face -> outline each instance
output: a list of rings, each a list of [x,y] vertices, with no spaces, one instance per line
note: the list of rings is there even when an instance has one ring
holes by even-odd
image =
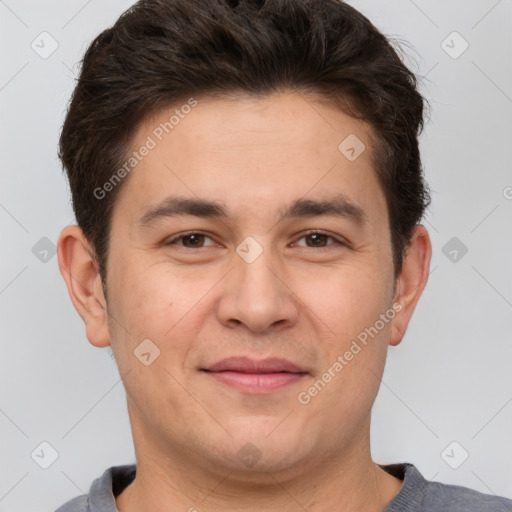
[[[366,125],[313,98],[289,92],[260,98],[198,99],[194,107],[181,109],[178,122],[166,133],[161,124],[169,121],[177,107],[161,113],[140,127],[131,149],[150,148],[128,177],[113,213],[108,269],[108,326],[110,341],[125,385],[136,448],[143,443],[149,451],[180,454],[207,466],[237,470],[256,464],[269,472],[321,461],[323,457],[350,452],[367,440],[371,407],[376,396],[394,323],[402,315],[393,295],[393,263],[386,201],[373,169],[370,133]]]

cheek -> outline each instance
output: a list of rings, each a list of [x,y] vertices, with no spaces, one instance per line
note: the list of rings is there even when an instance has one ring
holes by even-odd
[[[323,286],[309,287],[308,295],[309,305],[317,316],[315,329],[318,331],[324,324],[329,327],[322,339],[323,351],[322,358],[322,371],[315,377],[325,381],[333,382],[328,384],[329,391],[322,393],[325,401],[342,408],[348,413],[351,407],[366,409],[371,403],[378,390],[380,376],[384,365],[392,318],[395,313],[390,302],[391,291],[389,282],[384,282],[376,271],[359,271],[355,267],[349,272],[332,273],[331,277]]]
[[[366,328],[372,327],[382,314],[390,307],[389,300],[392,291],[389,284],[382,279],[376,269],[370,270],[366,268],[356,266],[349,268],[331,269],[323,276],[317,273],[302,289],[301,295],[305,298],[304,302],[319,320],[322,320],[330,336],[342,343],[355,337]]]
[[[133,261],[120,261],[111,281],[116,284],[113,293],[116,299],[118,318],[123,320],[126,326],[134,337],[147,336],[152,335],[159,338],[172,327],[174,317],[180,313],[175,309],[184,302],[176,299],[184,294],[179,282],[168,273],[160,265],[148,265],[144,258],[134,258]]]
[[[148,350],[142,353],[150,352],[153,358],[161,350],[163,336],[172,326],[172,318],[170,313],[174,307],[175,297],[171,295],[171,290],[161,281],[149,278],[147,273],[141,265],[138,269],[136,264],[129,265],[128,262],[118,259],[116,267],[112,273],[111,286],[111,308],[109,308],[109,327],[111,335],[112,347],[121,371],[126,371],[133,368],[138,369],[139,363],[134,352],[142,343],[146,343]],[[144,340],[150,340],[156,347]]]
[[[121,375],[127,375],[123,379],[127,394],[142,414],[151,415],[150,413],[162,406],[162,397],[179,397],[174,400],[170,399],[166,405],[177,415],[177,405],[182,399],[183,390],[179,384],[183,379],[183,365],[192,342],[197,337],[192,327],[187,322],[187,307],[190,301],[183,297],[178,283],[170,277],[166,280],[148,271],[134,273],[125,268],[120,270],[124,277],[118,280],[115,292],[115,305],[112,309],[109,319],[113,351]]]
[[[133,358],[133,351],[146,339],[151,340],[159,349],[158,365],[177,369],[186,364],[188,352],[194,349],[200,338],[199,333],[208,303],[208,292],[218,278],[212,277],[213,281],[204,276],[193,276],[189,272],[181,276],[179,270],[164,262],[159,262],[149,265],[145,262],[135,262],[129,266],[119,267],[116,279],[117,286],[114,293],[116,306],[112,311],[114,333],[112,343],[120,357],[120,363],[130,368]]]

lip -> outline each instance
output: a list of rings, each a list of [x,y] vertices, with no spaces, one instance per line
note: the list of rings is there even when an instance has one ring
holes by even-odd
[[[207,371],[215,372],[230,371],[244,373],[257,373],[261,374],[285,372],[290,373],[308,373],[304,369],[285,359],[277,358],[266,358],[262,360],[256,360],[249,357],[231,357],[222,360],[206,368]]]
[[[304,378],[308,373],[306,370],[287,360],[278,358],[268,358],[261,360],[257,360],[247,357],[231,357],[220,361],[206,368],[201,369],[204,373],[221,383],[250,394],[267,394],[291,385]]]

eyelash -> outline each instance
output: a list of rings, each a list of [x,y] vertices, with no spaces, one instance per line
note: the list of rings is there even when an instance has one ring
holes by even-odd
[[[326,236],[328,238],[332,239],[336,243],[323,247],[304,247],[307,249],[322,250],[326,250],[334,245],[343,246],[347,246],[347,244],[338,239],[332,235],[328,233],[318,230],[311,230],[302,234],[297,240],[301,239],[308,236],[317,234]],[[212,238],[205,233],[198,231],[191,231],[180,234],[174,237],[165,243],[166,246],[174,245],[179,241],[192,235],[202,235],[213,240]],[[195,248],[183,247],[185,249],[193,249]],[[197,249],[203,249],[207,247],[200,247]]]

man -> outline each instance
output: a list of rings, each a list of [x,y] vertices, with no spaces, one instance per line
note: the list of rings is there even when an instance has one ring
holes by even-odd
[[[423,178],[417,136],[423,125],[424,100],[417,90],[415,77],[403,64],[385,37],[359,12],[338,0],[149,0],[138,2],[89,46],[61,134],[60,156],[69,178],[77,224],[63,229],[58,243],[59,265],[73,303],[85,323],[88,340],[97,347],[111,346],[125,386],[137,464],[110,468],[91,485],[90,493],[64,504],[58,511],[285,511],[511,511],[512,501],[426,480],[412,464],[377,465],[370,452],[370,416],[384,367],[388,346],[399,345],[428,278],[431,249],[428,231],[419,223],[430,200]]]

